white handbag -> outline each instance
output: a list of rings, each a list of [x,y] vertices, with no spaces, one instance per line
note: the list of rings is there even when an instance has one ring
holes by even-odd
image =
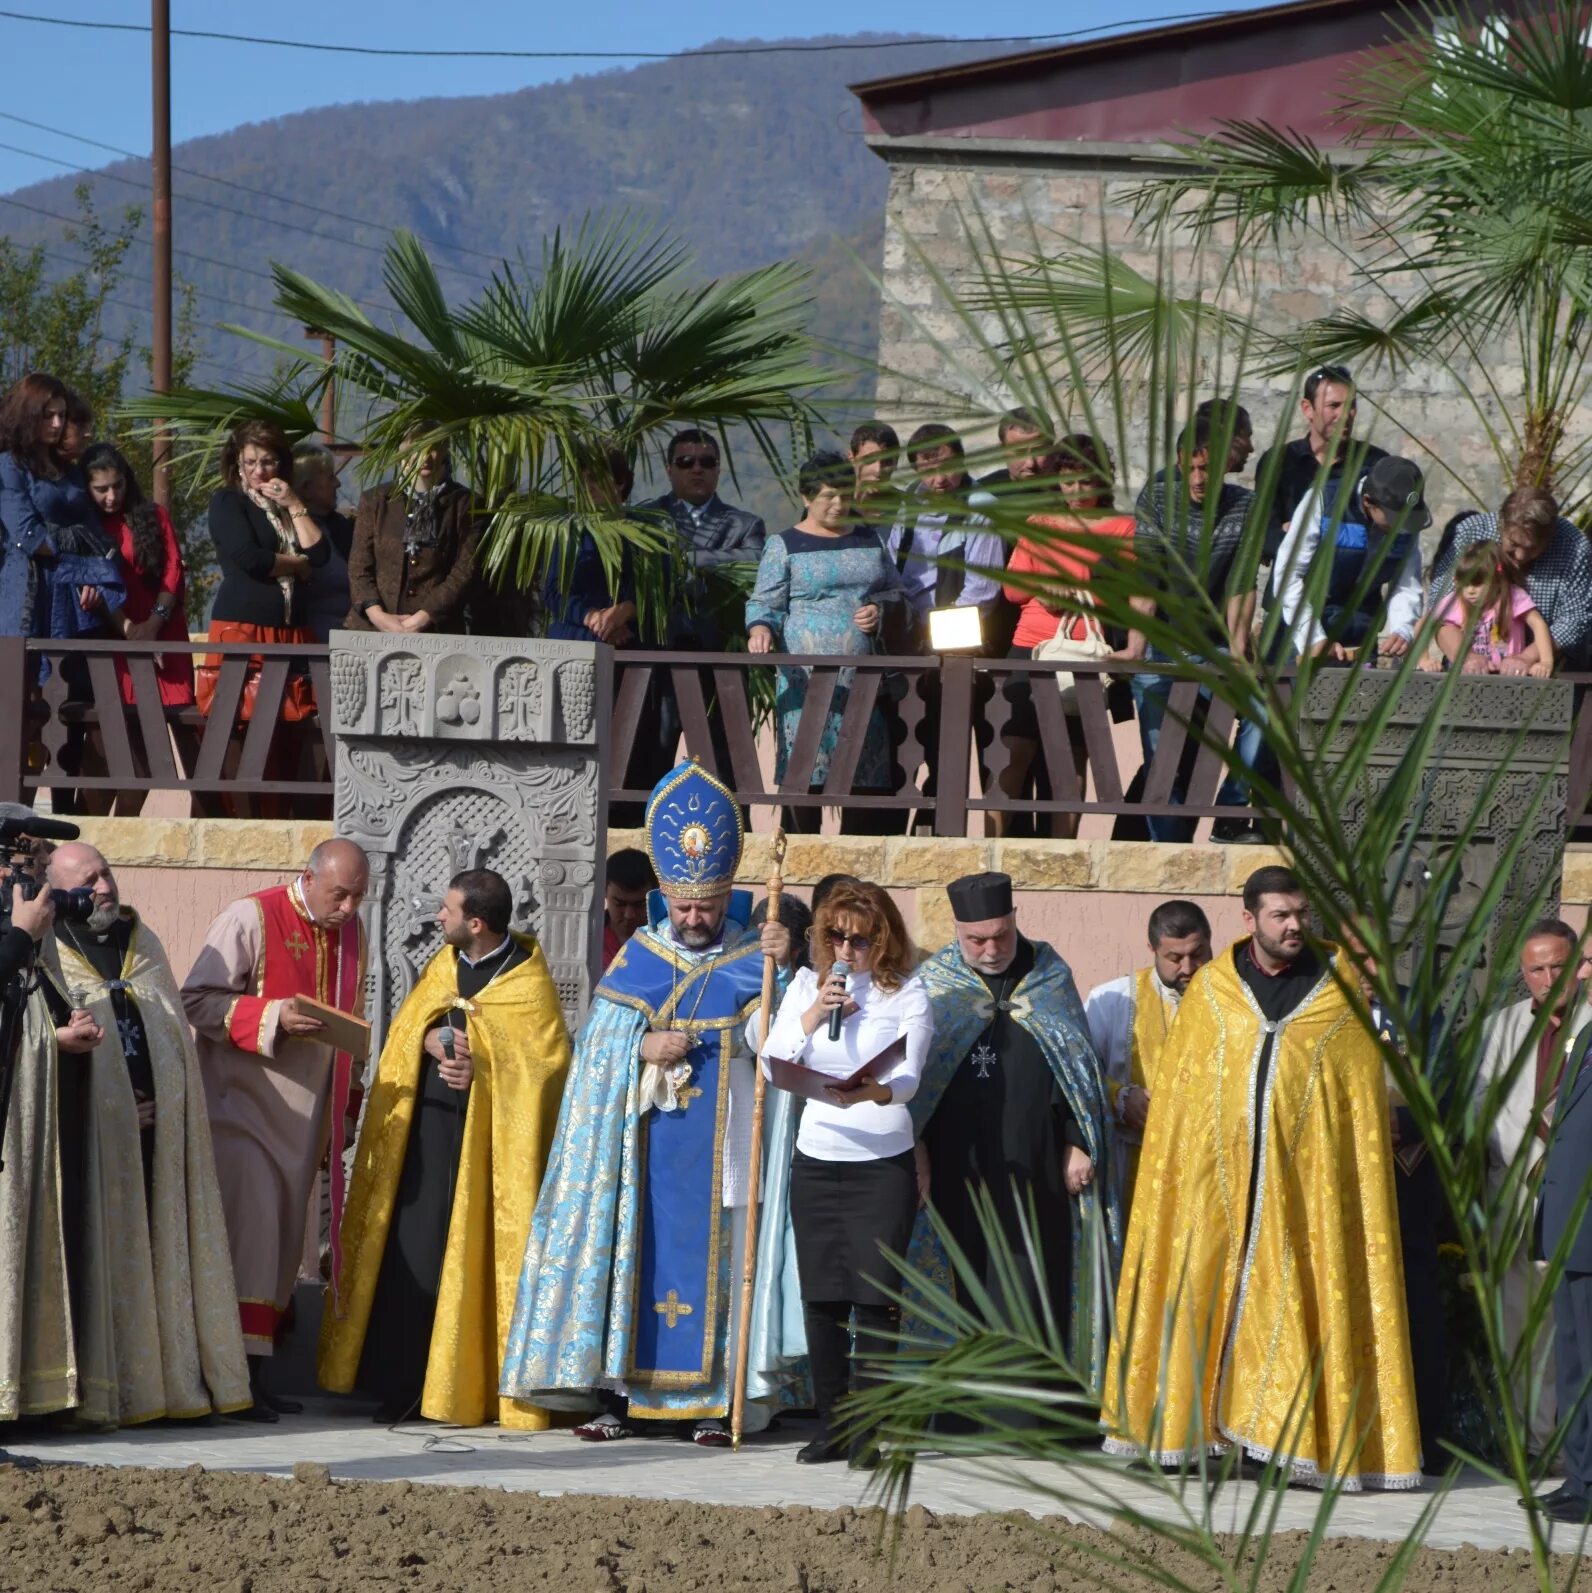
[[[1087,608],[1080,614],[1086,631],[1082,638],[1075,638],[1068,634],[1072,628],[1072,616],[1064,616],[1054,636],[1035,647],[1032,657],[1037,661],[1056,662],[1092,662],[1108,657],[1113,650],[1093,612]],[[1065,707],[1075,708],[1077,700],[1075,673],[1069,670],[1058,670],[1054,677]]]

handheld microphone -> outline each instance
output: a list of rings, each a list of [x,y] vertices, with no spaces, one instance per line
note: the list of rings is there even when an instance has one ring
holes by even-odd
[[[840,1041],[844,1018],[844,1010],[842,1005],[830,1008],[828,1026],[828,1037],[831,1042]],[[838,971],[841,981],[843,996],[849,987],[850,965],[843,960],[837,958],[830,971],[830,979],[832,983]]]
[[[451,1023],[444,1025],[441,1032],[441,1042],[447,1062],[452,1063],[456,1060],[455,1033]]]

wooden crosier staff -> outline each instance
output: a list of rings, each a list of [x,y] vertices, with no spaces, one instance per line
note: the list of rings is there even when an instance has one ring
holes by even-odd
[[[773,957],[765,956],[759,1016],[759,1042],[754,1064],[755,1078],[748,1185],[748,1206],[742,1270],[742,1287],[733,1385],[731,1430],[733,1447],[738,1449],[742,1438],[759,1223],[762,1140],[766,1086],[761,1060],[771,1026],[776,967]],[[779,906],[783,891],[782,868],[786,845],[783,829],[777,827],[772,837],[772,871],[767,884],[766,924],[780,923]]]

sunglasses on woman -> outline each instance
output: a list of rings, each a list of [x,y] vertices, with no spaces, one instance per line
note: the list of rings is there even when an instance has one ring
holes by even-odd
[[[837,929],[830,929],[827,933],[828,943],[837,948],[847,947],[857,952],[865,952],[871,949],[873,943],[871,937],[864,935],[849,935]]]

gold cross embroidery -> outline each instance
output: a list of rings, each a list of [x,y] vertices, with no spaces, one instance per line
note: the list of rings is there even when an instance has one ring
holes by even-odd
[[[704,1093],[702,1089],[691,1085],[687,1085],[676,1092],[680,1110],[684,1111],[688,1110],[691,1101],[699,1097]]]
[[[693,1307],[688,1303],[680,1301],[676,1291],[671,1288],[663,1301],[657,1302],[654,1307],[654,1312],[665,1317],[667,1327],[671,1329],[676,1328],[679,1317],[693,1315]]]
[[[304,937],[301,930],[295,927],[291,934],[284,940],[284,946],[292,955],[295,961],[299,961],[311,949],[309,943]]]

